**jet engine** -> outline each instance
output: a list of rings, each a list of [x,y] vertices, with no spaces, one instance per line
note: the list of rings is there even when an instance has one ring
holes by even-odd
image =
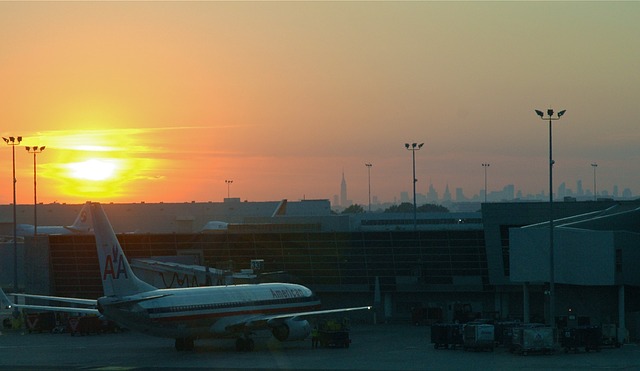
[[[272,328],[272,333],[277,340],[282,341],[292,341],[305,339],[311,332],[311,328],[309,322],[306,320],[296,320],[291,318],[286,320],[282,323]]]

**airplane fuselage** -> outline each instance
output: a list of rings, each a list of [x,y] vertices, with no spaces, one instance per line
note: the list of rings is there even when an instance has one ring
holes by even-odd
[[[127,327],[150,335],[173,338],[237,337],[238,333],[251,330],[252,316],[258,322],[263,315],[294,313],[316,310],[320,308],[320,302],[310,289],[300,285],[283,283],[267,283],[254,285],[215,286],[157,290],[120,298],[106,297],[98,299],[98,307],[105,316]],[[247,323],[246,328],[228,327],[239,322]],[[256,328],[263,327],[256,323]]]
[[[64,235],[73,234],[73,231],[63,226],[37,226],[37,233],[40,235]],[[36,229],[33,225],[26,224],[22,224],[17,226],[17,235],[24,237],[29,236],[33,236]]]

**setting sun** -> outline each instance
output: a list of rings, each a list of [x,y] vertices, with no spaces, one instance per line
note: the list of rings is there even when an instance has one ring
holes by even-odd
[[[118,160],[95,159],[91,159],[81,162],[71,163],[67,165],[69,172],[69,176],[73,178],[96,181],[100,181],[109,179],[113,177],[118,167]]]

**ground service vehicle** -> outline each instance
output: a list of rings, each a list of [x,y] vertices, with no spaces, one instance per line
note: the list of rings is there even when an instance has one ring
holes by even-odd
[[[340,347],[347,348],[350,346],[351,340],[349,334],[349,328],[347,324],[334,321],[325,321],[320,324],[318,331],[318,342],[321,347]]]

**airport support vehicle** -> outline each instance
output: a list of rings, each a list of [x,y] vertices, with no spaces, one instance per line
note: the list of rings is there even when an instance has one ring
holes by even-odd
[[[348,324],[330,320],[321,322],[318,331],[318,342],[321,347],[336,347],[347,348],[351,345],[350,332]]]

